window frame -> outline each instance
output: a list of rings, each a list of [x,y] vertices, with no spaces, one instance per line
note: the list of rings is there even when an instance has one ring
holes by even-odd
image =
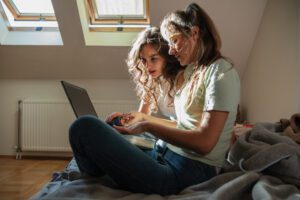
[[[89,30],[92,32],[98,32],[102,31],[105,32],[126,31],[131,31],[138,32],[142,30],[150,25],[149,3],[149,0],[142,0],[144,1],[145,13],[144,18],[121,18],[108,18],[110,17],[104,18],[97,18],[95,0],[85,0],[85,7],[86,7],[89,19],[89,25],[90,23]]]
[[[33,14],[23,13],[25,14],[20,13],[16,6],[14,5],[13,0],[1,0],[0,5],[0,13],[2,16],[6,25],[8,31],[16,32],[20,31],[31,32],[59,32],[59,27],[57,26],[53,26],[53,24],[48,26],[46,23],[52,23],[56,22],[58,24],[55,14],[43,13],[37,13],[39,14],[31,13]],[[12,20],[16,23],[19,23],[19,25],[14,25],[11,20]],[[27,23],[27,25],[21,24],[22,22]],[[32,25],[28,25],[28,23],[26,22],[33,23]],[[6,9],[3,9],[5,5]],[[13,19],[8,19],[11,18]]]
[[[17,7],[14,3],[13,0],[3,0],[3,2],[10,11],[16,21],[56,21],[56,17],[55,14],[46,14],[44,13],[36,14],[30,13],[32,14],[23,14],[19,11]]]

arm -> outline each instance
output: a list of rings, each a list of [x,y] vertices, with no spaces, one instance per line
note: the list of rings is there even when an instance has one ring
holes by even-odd
[[[210,152],[216,144],[221,134],[228,116],[228,112],[216,111],[209,111],[203,113],[203,119],[199,128],[195,130],[190,130],[170,129],[157,125],[153,123],[149,123],[145,125],[145,129],[150,132],[154,135],[174,145],[195,151],[197,153],[202,154],[206,154]]]
[[[137,123],[135,122],[142,121],[146,121],[163,125],[169,127],[176,128],[177,123],[176,122],[176,121],[169,120],[157,117],[152,116],[151,113],[150,104],[145,102],[142,100],[139,107],[138,112],[131,112],[130,115],[134,118],[128,123],[130,124]]]
[[[144,103],[144,101],[142,100],[139,107],[139,112],[133,111],[129,113],[124,114],[119,112],[115,112],[111,114],[106,118],[106,122],[108,122],[112,121],[115,117],[122,116],[124,120],[124,123],[129,124],[133,124],[137,122],[144,121],[146,121],[163,125],[169,127],[176,128],[177,123],[176,122],[176,121],[169,120],[157,117],[151,116],[151,112],[150,105],[149,103]]]
[[[167,127],[161,124],[154,121],[144,121],[129,127],[116,127],[118,130],[129,133],[134,134],[140,131],[146,131],[151,133],[157,137],[162,139],[171,144],[188,149],[200,154],[208,154],[213,148],[216,144],[220,136],[225,124],[226,120],[228,116],[228,112],[218,111],[209,111],[203,113],[202,121],[200,127],[195,130],[184,130],[173,128]]]
[[[151,113],[150,104],[148,102],[144,102],[144,100],[141,100],[140,105],[138,111],[139,112],[149,115],[151,115]]]
[[[206,85],[204,108],[201,118],[196,120],[200,122],[200,124],[198,128],[191,130],[183,130],[167,127],[163,127],[162,125],[149,120],[136,125],[132,127],[125,127],[124,131],[128,131],[129,134],[140,131],[146,131],[150,132],[157,137],[162,139],[176,146],[191,150],[200,154],[209,154],[216,145],[222,133],[230,112],[235,110],[239,100],[239,95],[240,83],[238,75],[235,70],[232,70],[232,66],[226,62],[221,64],[226,66],[217,65],[217,67],[211,68],[208,78],[209,82],[204,82]],[[182,95],[186,96],[186,94],[182,94]]]
[[[157,124],[168,127],[172,128],[176,128],[177,126],[177,122],[175,121],[165,119],[157,117],[151,116],[153,115],[149,115],[139,112],[134,112],[134,111],[127,114],[125,115],[128,115],[126,119],[128,121],[128,125],[132,125],[136,123],[147,122]],[[140,132],[135,132],[137,133],[131,133],[133,134],[137,134]]]
[[[147,115],[151,115],[151,113],[150,104],[145,102],[142,100],[141,100],[138,111],[139,112],[143,113]],[[107,122],[111,122],[114,118],[121,116],[122,118],[124,115],[124,113],[118,112],[115,112],[111,113],[111,114],[107,116],[105,121]]]

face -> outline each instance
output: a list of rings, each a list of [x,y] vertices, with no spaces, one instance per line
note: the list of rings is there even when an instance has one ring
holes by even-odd
[[[166,64],[166,60],[161,56],[159,55],[157,51],[152,45],[147,44],[145,45],[144,45],[140,52],[140,58],[143,65],[148,72],[150,76],[155,79],[162,75],[163,68],[164,68]]]
[[[197,41],[194,39],[196,38],[191,35],[193,34],[186,36],[182,33],[176,33],[172,35],[171,35],[169,39],[169,53],[170,55],[174,55],[180,63],[183,66],[187,65],[195,61],[194,54],[195,49]]]

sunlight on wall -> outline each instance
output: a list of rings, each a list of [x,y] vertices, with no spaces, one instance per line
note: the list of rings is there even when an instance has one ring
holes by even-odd
[[[5,37],[8,33],[8,31],[6,27],[5,23],[1,15],[0,16],[0,44],[2,44],[4,39],[5,39]]]

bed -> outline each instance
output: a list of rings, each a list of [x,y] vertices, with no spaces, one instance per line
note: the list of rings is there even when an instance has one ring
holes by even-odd
[[[46,200],[83,199],[132,200],[185,200],[218,199],[226,200],[239,199],[247,200],[250,199],[258,200],[265,199],[286,199],[291,200],[300,199],[300,145],[288,137],[282,136],[280,132],[275,131],[275,124],[269,123],[261,123],[256,125],[251,129],[237,138],[228,155],[228,162],[219,175],[206,182],[188,187],[176,195],[162,196],[153,194],[149,195],[138,193],[133,193],[116,189],[114,183],[107,177],[97,179],[83,175],[79,171],[75,160],[73,158],[63,172],[57,172],[53,174],[53,179],[31,198],[31,200],[42,199]]]

